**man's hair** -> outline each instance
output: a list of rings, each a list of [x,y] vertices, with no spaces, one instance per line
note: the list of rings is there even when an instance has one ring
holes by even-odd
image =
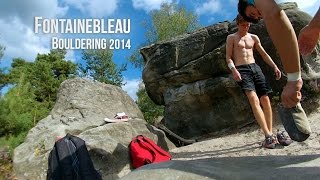
[[[236,18],[236,23],[237,25],[244,22],[247,22],[243,17],[242,15],[238,14]]]
[[[248,22],[254,23],[258,23],[259,21],[258,19],[254,19],[247,16],[245,12],[247,7],[250,6],[255,6],[251,4],[249,4],[247,0],[239,0],[238,5],[238,11],[239,13],[243,18],[245,20]]]

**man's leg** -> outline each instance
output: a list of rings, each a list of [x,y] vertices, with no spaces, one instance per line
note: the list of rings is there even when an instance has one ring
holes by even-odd
[[[269,132],[273,133],[272,132],[272,127],[273,121],[272,110],[270,100],[268,96],[269,95],[264,95],[260,97],[260,101],[263,109],[263,114],[264,112],[265,119]]]
[[[251,91],[247,90],[245,92],[247,96],[253,112],[254,114],[255,119],[256,119],[260,127],[263,131],[266,137],[272,135],[272,132],[270,131],[266,122],[266,118],[262,109],[260,105],[260,102],[258,97],[255,91]]]

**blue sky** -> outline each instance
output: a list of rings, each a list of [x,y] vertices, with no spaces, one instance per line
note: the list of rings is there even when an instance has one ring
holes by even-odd
[[[125,38],[131,40],[131,49],[119,50],[115,50],[113,60],[116,64],[120,65],[127,62],[127,58],[140,44],[144,43],[145,39],[144,35],[145,29],[140,23],[145,20],[150,20],[149,11],[160,8],[161,3],[168,2],[172,2],[172,0],[44,0],[1,0],[0,5],[0,43],[6,47],[5,55],[1,61],[0,67],[9,67],[13,58],[20,57],[29,61],[33,61],[38,53],[48,53],[51,48],[51,37],[54,36],[73,38],[79,37],[92,38]],[[90,35],[86,34],[62,34],[58,35],[48,34],[34,34],[34,16],[41,16],[44,18],[56,18],[81,19],[88,18],[121,19],[123,18],[131,20],[131,30],[129,34]],[[206,26],[226,20],[231,21],[235,18],[237,11],[237,0],[178,0],[177,3],[198,15],[198,20],[201,26]],[[136,98],[135,94],[141,81],[141,69],[136,69],[129,62],[127,70],[123,74],[125,79],[126,85],[122,87],[132,98]],[[292,1],[297,2],[300,9],[313,16],[318,9],[320,4],[320,0],[279,0],[276,2],[287,2]],[[76,62],[81,62],[81,50],[69,50],[66,59]]]

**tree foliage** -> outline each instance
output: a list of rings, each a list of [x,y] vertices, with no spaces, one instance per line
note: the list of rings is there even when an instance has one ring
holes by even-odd
[[[19,82],[22,75],[26,77],[26,81],[30,83],[34,90],[35,95],[37,101],[42,102],[46,102],[53,103],[56,99],[56,94],[59,87],[62,82],[67,79],[73,77],[76,73],[76,64],[69,61],[64,60],[66,52],[65,50],[53,50],[48,54],[38,54],[34,62],[28,62],[20,58],[14,58],[11,67],[12,67],[8,74],[10,84],[16,84]],[[51,104],[48,108],[50,108]]]
[[[198,17],[190,11],[183,7],[178,6],[176,3],[162,3],[160,10],[154,10],[150,12],[151,22],[146,21],[142,22],[142,26],[146,27],[145,39],[146,37],[146,42],[140,45],[138,49],[156,42],[168,40],[172,38],[185,33],[189,33],[200,27],[198,23]],[[128,58],[130,62],[134,64],[137,68],[143,68],[144,62],[142,57],[138,50],[137,50]]]
[[[151,12],[152,26],[147,30],[146,35],[147,39],[151,42],[155,42],[167,40],[182,34],[191,32],[200,27],[197,22],[197,16],[192,13],[191,11],[187,11],[184,7],[179,7],[176,3],[167,4],[165,3],[161,5],[160,10],[155,10]]]
[[[61,83],[65,80],[72,77],[76,74],[76,64],[65,60],[66,50],[52,50],[49,54],[38,54],[34,62],[28,62],[20,58],[14,58],[10,70],[5,74],[6,80],[1,79],[0,83],[11,87],[6,94],[0,99],[0,121],[1,125],[0,132],[0,136],[18,135],[27,131],[31,128],[41,119],[45,117],[52,108],[56,99],[56,94]]]
[[[139,48],[156,42],[168,40],[172,38],[182,34],[191,32],[200,27],[197,21],[197,16],[192,13],[191,11],[187,11],[185,7],[180,7],[175,3],[167,4],[169,3],[164,3],[159,10],[155,10],[150,13],[152,23],[144,22],[143,24],[147,30],[145,35],[146,39],[146,43],[140,46]],[[137,93],[138,98],[137,103],[144,115],[144,117],[149,123],[153,123],[155,119],[159,116],[163,115],[164,107],[156,105],[150,98],[147,93],[145,89],[140,89]],[[137,50],[129,57],[129,61],[135,65],[136,67],[143,68],[144,62],[142,57]]]
[[[126,70],[126,64],[124,64],[119,68],[117,68],[117,66],[112,60],[113,55],[113,51],[112,51],[108,49],[100,49],[98,50],[84,50],[82,53],[82,59],[85,60],[86,64],[85,66],[79,65],[80,73],[84,76],[88,76],[100,82],[103,82],[107,84],[112,84],[117,86],[121,86],[123,81],[123,79],[122,72]]]
[[[7,92],[5,96],[0,102],[0,121],[1,125],[0,130],[0,136],[5,135],[17,135],[23,132],[26,132],[36,124],[38,120],[46,116],[49,110],[47,106],[43,106],[43,104],[35,100],[34,90],[29,82],[25,82],[23,74],[18,84]]]
[[[164,107],[162,106],[156,105],[149,97],[146,92],[145,88],[142,88],[138,90],[137,95],[138,98],[136,103],[142,112],[143,112],[144,118],[148,123],[153,124],[155,119],[159,116],[163,115]]]

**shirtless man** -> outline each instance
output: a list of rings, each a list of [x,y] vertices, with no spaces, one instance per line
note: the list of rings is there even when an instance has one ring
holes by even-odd
[[[232,73],[233,77],[238,83],[246,95],[251,106],[254,116],[265,135],[265,140],[263,144],[264,148],[275,149],[276,140],[273,138],[272,127],[272,111],[269,96],[268,98],[268,93],[273,92],[266,81],[265,77],[260,68],[255,62],[253,54],[254,47],[259,53],[265,62],[274,70],[277,80],[281,79],[281,73],[277,66],[263,48],[257,35],[247,33],[251,24],[244,20],[242,16],[238,15],[236,19],[238,30],[236,33],[228,35],[226,49],[226,61]],[[286,146],[290,144],[291,140],[286,138],[283,134],[279,133],[277,135],[279,143]]]

